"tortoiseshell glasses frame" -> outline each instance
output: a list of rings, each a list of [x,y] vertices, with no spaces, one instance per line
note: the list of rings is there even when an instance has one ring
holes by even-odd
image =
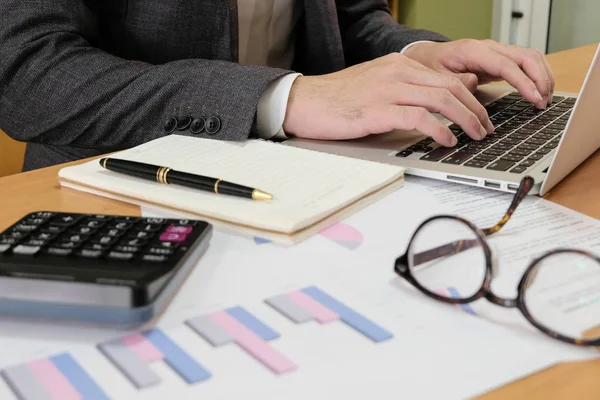
[[[550,251],[532,260],[526,269],[518,285],[518,293],[516,299],[510,299],[498,297],[491,291],[490,286],[494,275],[491,249],[485,238],[499,232],[510,219],[519,205],[527,195],[535,183],[532,177],[526,176],[522,180],[509,208],[502,219],[492,228],[480,229],[470,222],[462,218],[451,215],[441,215],[432,217],[423,222],[417,229],[411,239],[405,253],[395,260],[394,271],[426,296],[448,304],[468,304],[484,297],[492,303],[505,308],[517,308],[529,322],[542,332],[560,341],[581,346],[600,346],[600,338],[595,338],[591,340],[568,337],[547,327],[535,320],[527,308],[525,300],[525,293],[534,278],[538,266],[549,257],[559,254],[565,253],[589,257],[600,264],[600,258],[585,251],[573,249],[558,249]],[[426,288],[418,282],[413,275],[409,263],[409,253],[412,258],[412,264],[416,266],[446,256],[457,254],[477,246],[481,247],[485,256],[485,262],[486,272],[480,289],[470,297],[462,299],[443,296]],[[434,221],[447,219],[462,223],[473,231],[475,239],[454,241],[429,250],[414,254],[410,254],[410,250],[417,235],[422,227]]]

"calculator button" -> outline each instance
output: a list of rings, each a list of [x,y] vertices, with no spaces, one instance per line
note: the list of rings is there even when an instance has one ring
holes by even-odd
[[[179,247],[179,243],[171,242],[159,242],[154,244],[154,247],[175,249]]]
[[[46,221],[44,220],[46,219],[38,218],[30,218],[24,221],[24,223],[28,225],[34,225],[38,226]]]
[[[89,235],[94,233],[95,231],[95,229],[87,226],[82,226],[74,228],[71,231],[72,233],[77,234]]]
[[[142,259],[144,261],[156,263],[161,263],[165,262],[168,258],[168,256],[158,255],[150,254],[146,254]]]
[[[94,243],[104,245],[108,245],[112,244],[115,240],[115,238],[110,236],[100,236],[95,238],[91,241]]]
[[[102,215],[89,215],[88,218],[89,218],[100,221],[107,221],[112,220],[112,216]]]
[[[53,246],[60,248],[67,249],[73,249],[79,246],[79,243],[76,243],[68,241],[62,241],[64,242],[56,243]]]
[[[126,238],[131,239],[139,238],[140,239],[149,239],[153,237],[154,235],[154,233],[150,232],[143,231],[139,232],[129,232],[126,236]]]
[[[106,223],[107,222],[100,220],[88,219],[84,221],[82,225],[83,225],[90,228],[97,229],[103,227]]]
[[[117,246],[113,249],[116,251],[121,252],[132,253],[136,253],[138,250],[139,252],[140,247],[136,246]]]
[[[184,219],[177,221],[178,225],[183,225],[196,226],[198,221],[185,219]]]
[[[103,236],[118,237],[122,235],[123,233],[123,231],[119,229],[115,228],[111,228],[113,229],[108,229],[101,232],[102,237]]]
[[[37,229],[37,225],[29,225],[23,224],[19,224],[12,228],[16,231],[23,232],[30,232],[36,229]]]
[[[17,243],[18,239],[11,237],[10,237],[4,236],[6,237],[0,237],[0,245],[2,245],[6,244],[11,245]]]
[[[72,235],[67,238],[67,240],[72,242],[75,243],[81,243],[88,239],[89,237],[88,235],[84,235],[76,234],[77,235]]]
[[[172,233],[164,232],[166,233],[161,234],[159,240],[163,242],[176,242],[180,243],[185,241],[186,240],[188,235],[186,234]]]
[[[85,258],[94,259],[100,258],[104,252],[101,250],[82,249],[81,251],[77,253],[77,256]]]
[[[189,226],[179,225],[181,226],[171,225],[165,231],[165,232],[170,233],[189,234],[193,231],[193,227]]]
[[[55,215],[55,213],[49,212],[39,212],[32,214],[32,217],[42,218],[47,219]]]
[[[108,225],[108,229],[117,229],[123,231],[129,229],[132,225],[131,223],[127,222],[115,222],[113,223]]]
[[[43,227],[41,228],[41,232],[48,233],[52,233],[52,234],[64,232],[65,228],[58,226],[52,225],[48,225],[50,226]]]
[[[125,246],[133,246],[140,247],[145,245],[147,241],[146,239],[134,238],[136,239],[125,239],[120,242],[120,245]]]
[[[68,248],[50,247],[51,248],[47,248],[45,252],[50,255],[61,256],[67,256],[71,254],[73,250]]]
[[[167,248],[153,247],[148,250],[149,255],[150,254],[159,255],[163,255],[167,256],[173,254],[173,250],[171,248]]]
[[[48,241],[54,239],[55,236],[57,236],[53,233],[41,232],[30,237],[33,239],[43,240]]]
[[[30,239],[22,243],[23,245],[28,246],[44,246],[48,243],[47,242],[46,240],[32,239]]]
[[[37,253],[41,248],[40,246],[34,246],[18,245],[13,249],[13,253],[15,254],[24,255],[33,255]]]
[[[112,251],[108,254],[108,258],[116,260],[129,260],[133,258],[134,254],[132,253],[126,253],[114,251]]]
[[[162,225],[150,224],[141,224],[137,229],[137,230],[151,232],[155,232],[161,229]]]
[[[50,220],[51,225],[66,226],[71,226],[78,222],[81,218],[81,216],[79,215],[63,214],[62,215],[58,215],[54,217]]]
[[[134,223],[138,221],[139,219],[139,217],[135,217],[127,216],[125,217],[117,217],[116,222],[123,222]]]
[[[86,250],[98,250],[102,251],[107,250],[110,246],[97,243],[90,243],[92,244],[88,244],[83,248]]]
[[[165,221],[165,219],[161,218],[144,218],[139,221],[143,224],[149,224],[160,225],[164,223]]]
[[[2,254],[8,250],[11,246],[10,244],[0,244],[0,254]]]
[[[17,231],[10,231],[12,232],[7,232],[6,235],[7,237],[11,237],[15,239],[20,239],[26,236],[28,234],[23,232]]]

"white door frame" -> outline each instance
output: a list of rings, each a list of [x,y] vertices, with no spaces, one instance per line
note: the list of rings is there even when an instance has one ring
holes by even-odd
[[[532,48],[537,48],[546,54],[548,42],[548,35],[551,7],[551,0],[494,0],[494,9],[492,29],[492,38],[499,42]],[[523,17],[518,19],[512,17],[513,12],[518,12],[522,13]]]

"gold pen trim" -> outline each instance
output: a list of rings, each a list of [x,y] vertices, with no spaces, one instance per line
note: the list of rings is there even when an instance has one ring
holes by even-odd
[[[252,193],[252,199],[255,200],[263,201],[268,200],[272,200],[274,196],[270,194],[259,189],[254,189]]]
[[[168,179],[167,181],[167,176],[168,174],[171,170],[171,168],[167,168],[165,171],[163,176],[164,184],[169,184]]]
[[[104,158],[103,161],[103,167],[106,169],[107,168],[106,165],[108,159],[106,158]]]
[[[161,171],[162,168],[158,168],[160,169],[157,169],[156,176],[156,180],[159,184],[160,182],[160,180],[159,175]]]
[[[215,183],[214,188],[215,193],[218,194],[219,194],[218,190],[218,186],[222,179],[218,179]]]

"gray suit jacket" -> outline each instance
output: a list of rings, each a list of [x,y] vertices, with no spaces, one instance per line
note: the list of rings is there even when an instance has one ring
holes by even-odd
[[[220,129],[211,135],[205,131],[195,135],[187,128],[172,133],[229,140],[240,140],[255,136],[256,129],[255,115],[259,98],[270,82],[292,71],[238,64],[237,0],[1,0],[0,15],[4,15],[0,28],[0,128],[16,140],[28,142],[24,171],[131,147],[168,134],[164,123],[172,117],[182,120],[187,116],[220,119]],[[328,73],[396,51],[417,40],[446,41],[446,37],[427,31],[411,30],[396,23],[390,14],[386,0],[297,0],[303,11],[299,25],[294,70],[309,75]]]

